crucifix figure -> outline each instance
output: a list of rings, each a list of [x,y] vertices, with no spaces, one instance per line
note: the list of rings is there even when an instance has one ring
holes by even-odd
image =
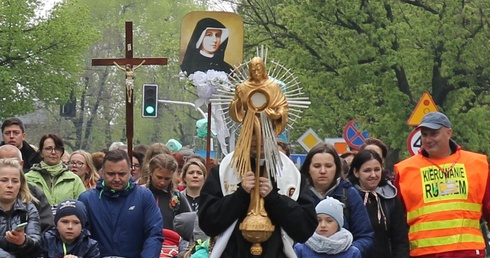
[[[135,78],[134,71],[140,67],[144,64],[145,60],[143,60],[143,62],[135,67],[134,68],[130,67],[133,65],[128,64],[127,63],[125,67],[126,68],[122,67],[114,61],[114,65],[120,69],[126,72],[126,91],[127,99],[128,99],[130,103],[132,99],[132,95],[134,88],[134,80]]]
[[[92,66],[110,66],[114,65],[125,72],[126,80],[126,134],[128,149],[128,154],[131,159],[132,153],[133,127],[133,98],[134,82],[135,76],[134,71],[143,65],[167,65],[167,58],[133,58],[133,31],[132,29],[133,25],[131,21],[127,21],[125,24],[125,42],[126,40],[125,49],[126,49],[125,58],[92,59]]]

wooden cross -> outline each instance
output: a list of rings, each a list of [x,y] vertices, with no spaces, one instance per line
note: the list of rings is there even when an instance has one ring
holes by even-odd
[[[130,21],[126,21],[125,26],[125,42],[126,40],[125,49],[125,58],[103,59],[92,59],[92,66],[110,66],[115,65],[126,72],[126,134],[128,150],[128,154],[131,160],[132,154],[133,126],[133,101],[134,71],[142,65],[167,65],[167,58],[133,58],[133,23]],[[132,66],[136,65],[136,67]]]

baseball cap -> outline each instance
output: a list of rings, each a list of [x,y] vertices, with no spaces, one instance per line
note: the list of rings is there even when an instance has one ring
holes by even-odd
[[[437,130],[441,128],[442,127],[450,128],[453,126],[452,125],[447,116],[440,112],[432,112],[425,114],[421,122],[417,127],[418,128],[424,127]]]

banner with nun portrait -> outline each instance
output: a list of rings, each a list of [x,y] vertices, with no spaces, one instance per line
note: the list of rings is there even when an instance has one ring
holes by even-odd
[[[180,62],[181,71],[188,76],[198,71],[205,72],[211,70],[228,73],[232,70],[235,65],[239,65],[243,60],[243,22],[240,16],[234,13],[224,12],[209,12],[197,11],[186,14],[183,19],[181,27]]]
[[[195,87],[198,98],[195,102],[196,107],[209,104],[211,97],[218,91],[218,87],[229,87],[230,83],[228,75],[234,68],[242,63],[243,59],[243,37],[244,33],[243,22],[240,16],[234,13],[224,12],[213,12],[195,11],[184,16],[181,27],[180,61],[181,77],[186,79]],[[213,125],[216,125],[211,130],[218,140],[223,154],[228,154],[226,139],[231,135],[226,125],[223,110],[219,105],[210,105]]]

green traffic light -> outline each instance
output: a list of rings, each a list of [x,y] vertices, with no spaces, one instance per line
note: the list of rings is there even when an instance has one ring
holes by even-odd
[[[151,115],[152,114],[156,111],[155,110],[154,106],[150,106],[152,105],[148,106],[145,108],[146,113]]]

